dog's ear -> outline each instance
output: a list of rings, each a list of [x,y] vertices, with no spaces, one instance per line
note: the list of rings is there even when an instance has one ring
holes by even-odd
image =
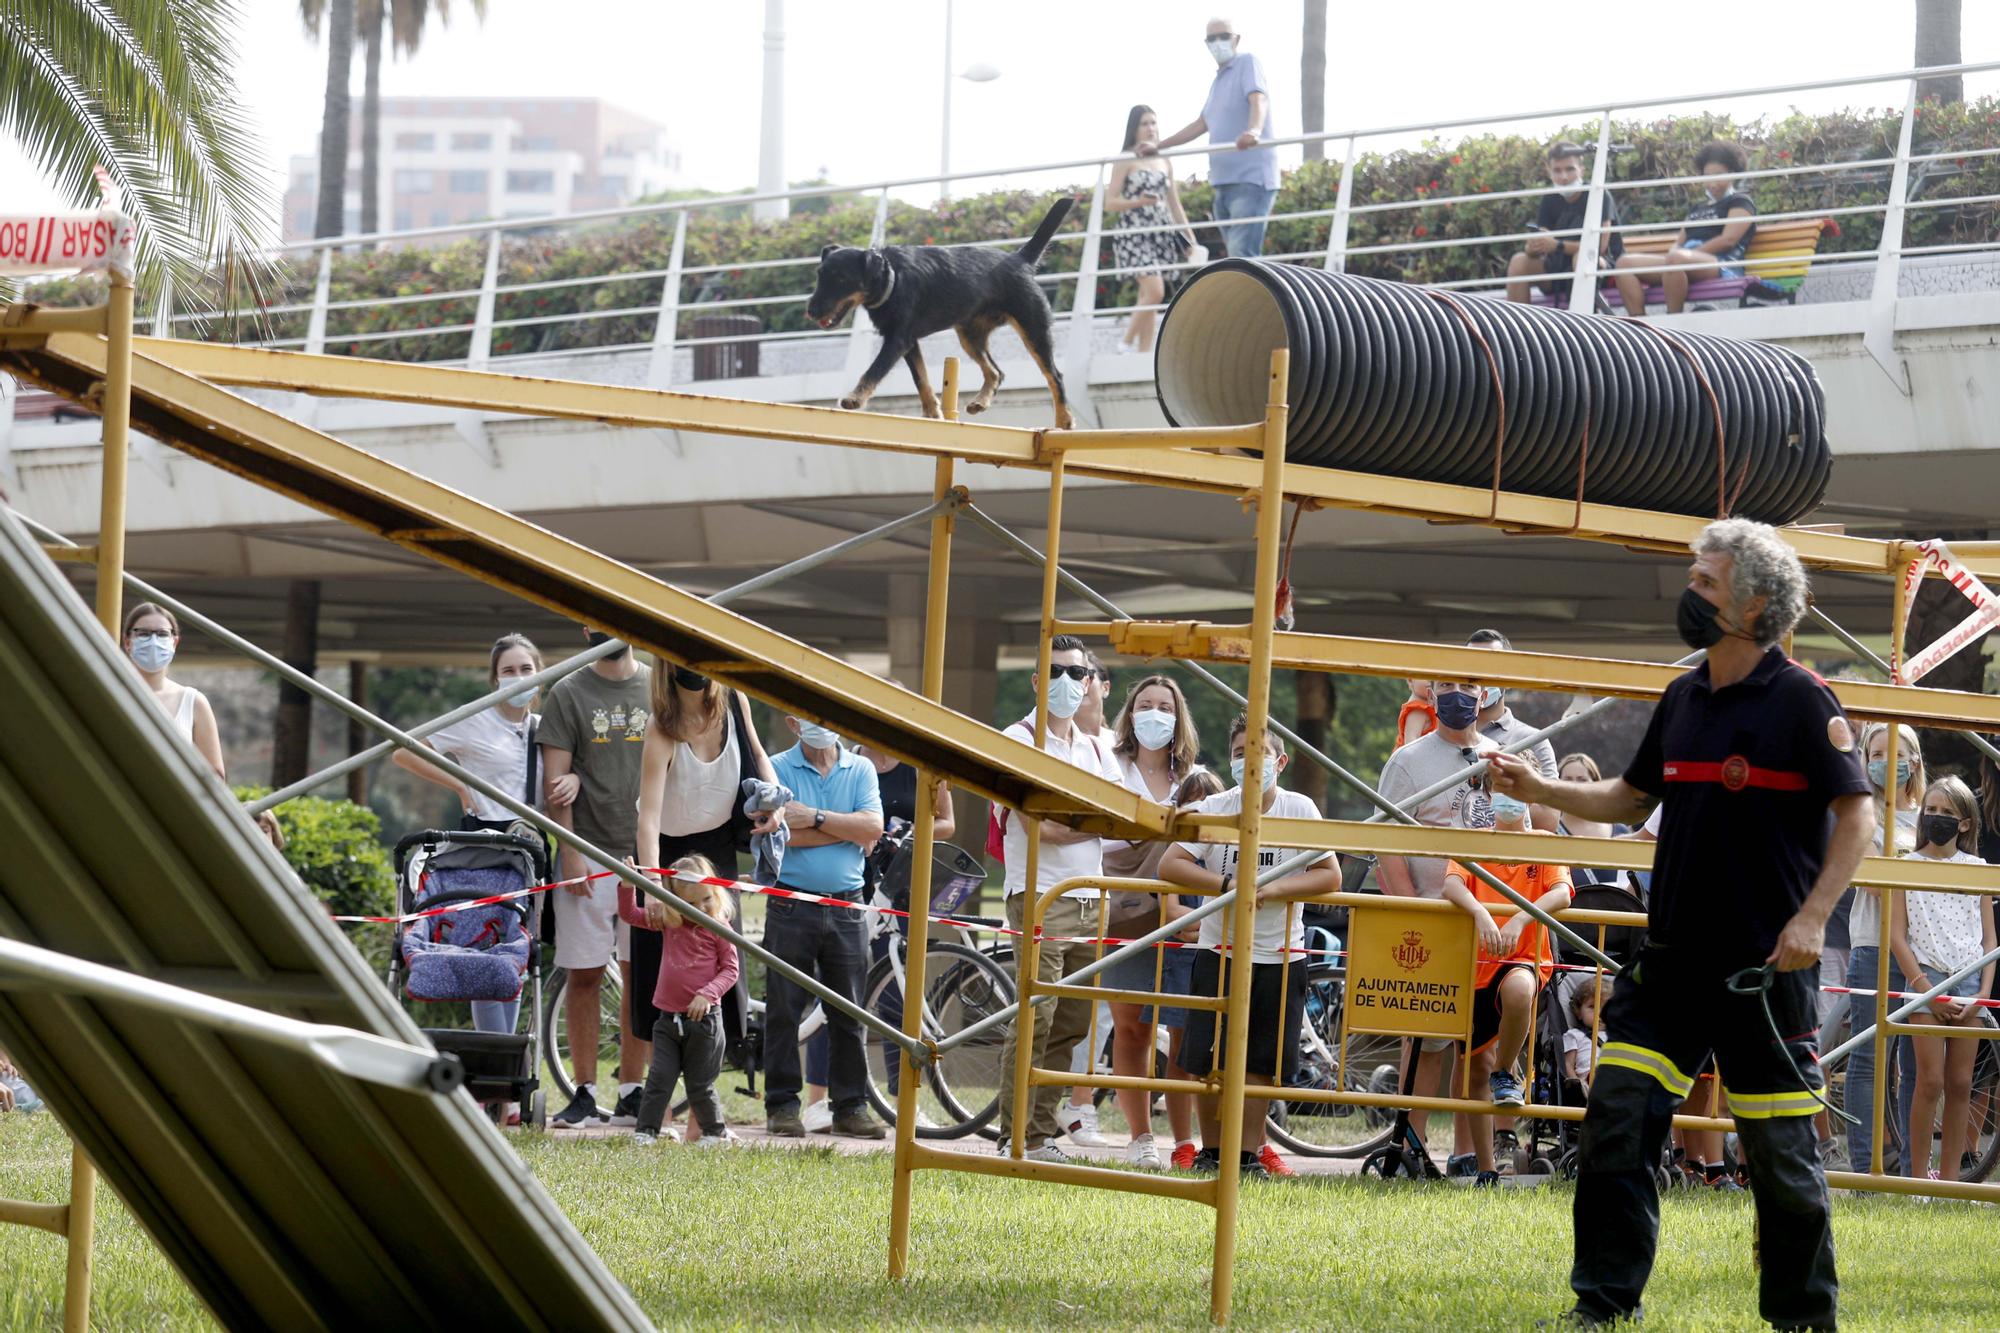
[[[873,290],[887,279],[889,266],[884,251],[872,248],[866,254],[865,278],[868,289]]]
[[[838,244],[829,244],[824,246],[820,254],[820,259],[823,263],[828,257],[841,248]]]

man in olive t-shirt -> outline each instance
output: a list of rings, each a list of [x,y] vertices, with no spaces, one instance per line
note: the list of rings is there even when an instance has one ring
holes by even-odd
[[[650,717],[650,670],[635,662],[629,648],[559,680],[546,697],[539,729],[547,814],[614,858],[633,855],[644,741]],[[617,920],[617,880],[607,877],[571,885],[552,894],[556,925],[556,965],[568,969],[564,1012],[577,1089],[571,1104],[555,1117],[562,1125],[637,1123],[638,1088],[647,1053],[631,1033],[629,947],[617,947],[624,929]],[[602,970],[618,956],[624,983],[621,1002],[620,1094],[609,1117],[599,1108],[595,1098]],[[560,879],[577,880],[600,869],[566,846],[559,855]],[[606,634],[585,630],[592,645],[606,641]]]

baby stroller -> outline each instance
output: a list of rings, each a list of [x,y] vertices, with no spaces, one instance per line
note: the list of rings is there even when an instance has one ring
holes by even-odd
[[[481,1103],[519,1102],[525,1123],[543,1129],[547,1106],[535,1072],[541,1049],[540,894],[529,894],[397,925],[388,979],[392,991],[418,1002],[516,1001],[530,978],[533,990],[526,1033],[496,1033],[457,1028],[423,1029],[438,1051],[457,1056],[466,1071],[465,1088]],[[395,850],[399,915],[465,903],[550,882],[546,845],[522,823],[504,832],[427,830],[402,838]]]
[[[1571,1000],[1582,989],[1597,984],[1590,959],[1552,939],[1553,953],[1559,966],[1550,984],[1540,994],[1535,1022],[1533,1103],[1552,1106],[1582,1106],[1587,1098],[1581,1082],[1564,1076],[1563,1039],[1570,1022]],[[1516,1130],[1520,1137],[1515,1160],[1517,1174],[1553,1174],[1572,1179],[1575,1175],[1580,1122],[1566,1119],[1542,1118],[1521,1120]],[[1622,881],[1618,882],[1578,883],[1571,905],[1580,910],[1644,913],[1646,905]],[[1644,927],[1625,925],[1604,926],[1602,950],[1623,968],[1636,958],[1644,939]],[[1577,926],[1578,933],[1595,943],[1598,927]]]

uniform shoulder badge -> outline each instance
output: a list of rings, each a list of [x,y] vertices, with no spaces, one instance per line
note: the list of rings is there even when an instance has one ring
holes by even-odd
[[[1855,743],[1855,736],[1848,721],[1844,716],[1836,715],[1827,721],[1827,737],[1830,745],[1838,752],[1845,754],[1851,752]]]

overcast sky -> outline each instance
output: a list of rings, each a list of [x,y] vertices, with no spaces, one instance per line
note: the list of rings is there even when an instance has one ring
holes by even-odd
[[[1696,47],[1641,48],[1637,36],[1660,28],[1659,6],[1596,4],[1574,6],[1595,42],[1582,57],[1563,51],[1555,7],[1456,0],[1364,5],[1332,0],[1326,102],[1328,128],[1369,128],[1509,111],[1858,75],[1907,67],[1913,51],[1913,0],[1768,0],[1707,10],[1728,34]],[[482,26],[462,0],[449,30],[433,27],[417,57],[385,66],[387,94],[599,96],[662,121],[678,143],[693,183],[717,189],[749,188],[757,177],[763,0],[722,0],[698,6],[663,0],[491,0]],[[1129,105],[1150,102],[1170,130],[1197,116],[1213,67],[1200,39],[1217,0],[956,0],[955,68],[985,62],[1002,70],[995,82],[955,84],[952,161],[955,169],[994,168],[1116,151]],[[945,0],[790,0],[786,11],[787,174],[795,180],[819,173],[857,183],[937,170]],[[240,81],[244,110],[259,126],[275,183],[290,155],[316,151],[325,53],[299,26],[295,0],[245,0]],[[1299,132],[1299,5],[1296,0],[1262,0],[1223,8],[1272,80],[1278,132]],[[56,207],[51,190],[13,143],[0,143],[0,213]],[[2000,59],[2000,2],[1967,3],[1962,34],[1967,61]],[[1728,107],[1739,112],[1886,104],[1892,92],[1879,86]],[[1967,92],[2000,93],[2000,75],[1972,80]]]

